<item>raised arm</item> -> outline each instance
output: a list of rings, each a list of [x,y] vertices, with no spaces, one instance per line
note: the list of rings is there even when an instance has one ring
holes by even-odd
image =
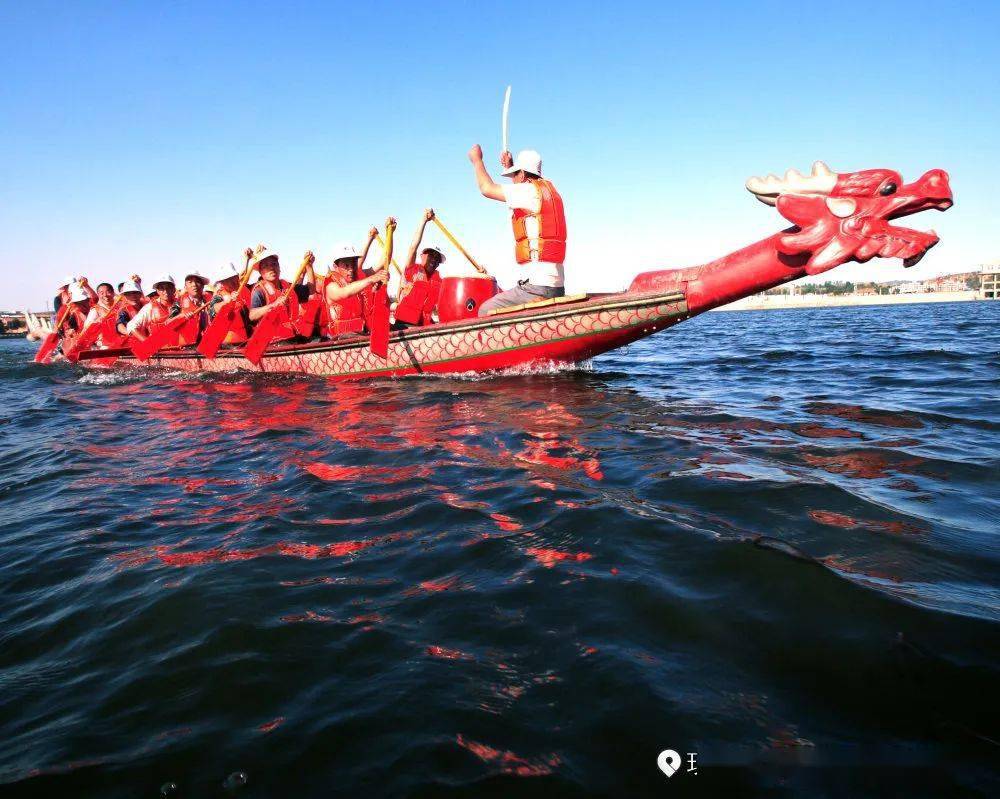
[[[368,237],[358,261],[358,271],[361,271],[372,244],[378,235],[378,228],[374,226],[369,231]]]
[[[311,250],[306,252],[303,261],[305,268],[300,274],[298,283],[309,287],[311,292],[315,291],[315,271],[314,269],[315,257]]]
[[[472,163],[479,190],[485,197],[500,201],[504,201],[505,197],[501,186],[493,181],[486,168],[483,162],[483,156],[481,146],[476,144],[470,150],[468,154],[469,158]]]
[[[88,296],[92,303],[98,303],[98,297],[96,293],[90,285],[87,278],[83,276],[77,278],[77,282],[79,286]]]
[[[336,302],[358,294],[370,286],[376,283],[383,282],[388,280],[388,273],[384,268],[380,268],[370,275],[355,281],[345,286],[339,286],[332,282],[327,284],[326,289],[326,298],[328,302]]]
[[[409,249],[405,263],[407,267],[416,261],[417,252],[420,246],[427,223],[434,218],[434,210],[429,208],[425,210],[424,217],[418,227]]]

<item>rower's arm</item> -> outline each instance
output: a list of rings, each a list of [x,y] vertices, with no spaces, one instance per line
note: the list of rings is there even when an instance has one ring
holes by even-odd
[[[476,144],[470,150],[468,155],[472,163],[477,183],[480,191],[485,197],[503,202],[505,199],[502,188],[499,184],[495,183],[487,171],[483,161],[482,151],[480,145]]]
[[[327,302],[336,302],[358,294],[374,283],[382,282],[387,280],[388,276],[385,270],[381,269],[371,275],[361,279],[352,282],[345,286],[340,286],[333,283],[328,283],[326,290]]]
[[[409,249],[405,263],[406,265],[413,264],[416,260],[417,252],[420,246],[427,223],[434,218],[434,213],[433,209],[426,209],[425,214],[416,232]]]
[[[363,269],[364,263],[369,252],[372,244],[378,235],[378,228],[373,226],[369,232],[368,238],[360,255],[357,269],[360,271]]]

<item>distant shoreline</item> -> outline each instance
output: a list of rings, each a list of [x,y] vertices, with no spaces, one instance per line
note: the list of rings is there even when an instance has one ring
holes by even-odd
[[[969,290],[954,292],[937,292],[914,294],[872,295],[756,295],[738,300],[732,303],[713,310],[723,311],[767,310],[886,305],[902,305],[930,303],[977,301],[991,302],[994,300],[985,300],[978,291]]]

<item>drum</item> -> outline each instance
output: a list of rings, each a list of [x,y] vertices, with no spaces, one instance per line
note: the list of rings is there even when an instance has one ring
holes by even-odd
[[[497,293],[496,281],[492,277],[470,276],[442,277],[437,309],[440,322],[451,322],[461,319],[477,317],[480,305]]]

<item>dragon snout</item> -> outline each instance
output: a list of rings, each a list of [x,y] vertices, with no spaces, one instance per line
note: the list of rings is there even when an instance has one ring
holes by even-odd
[[[926,207],[933,207],[943,211],[953,206],[953,199],[948,174],[944,170],[935,169],[927,172],[917,181],[916,187],[921,195],[925,198]]]

